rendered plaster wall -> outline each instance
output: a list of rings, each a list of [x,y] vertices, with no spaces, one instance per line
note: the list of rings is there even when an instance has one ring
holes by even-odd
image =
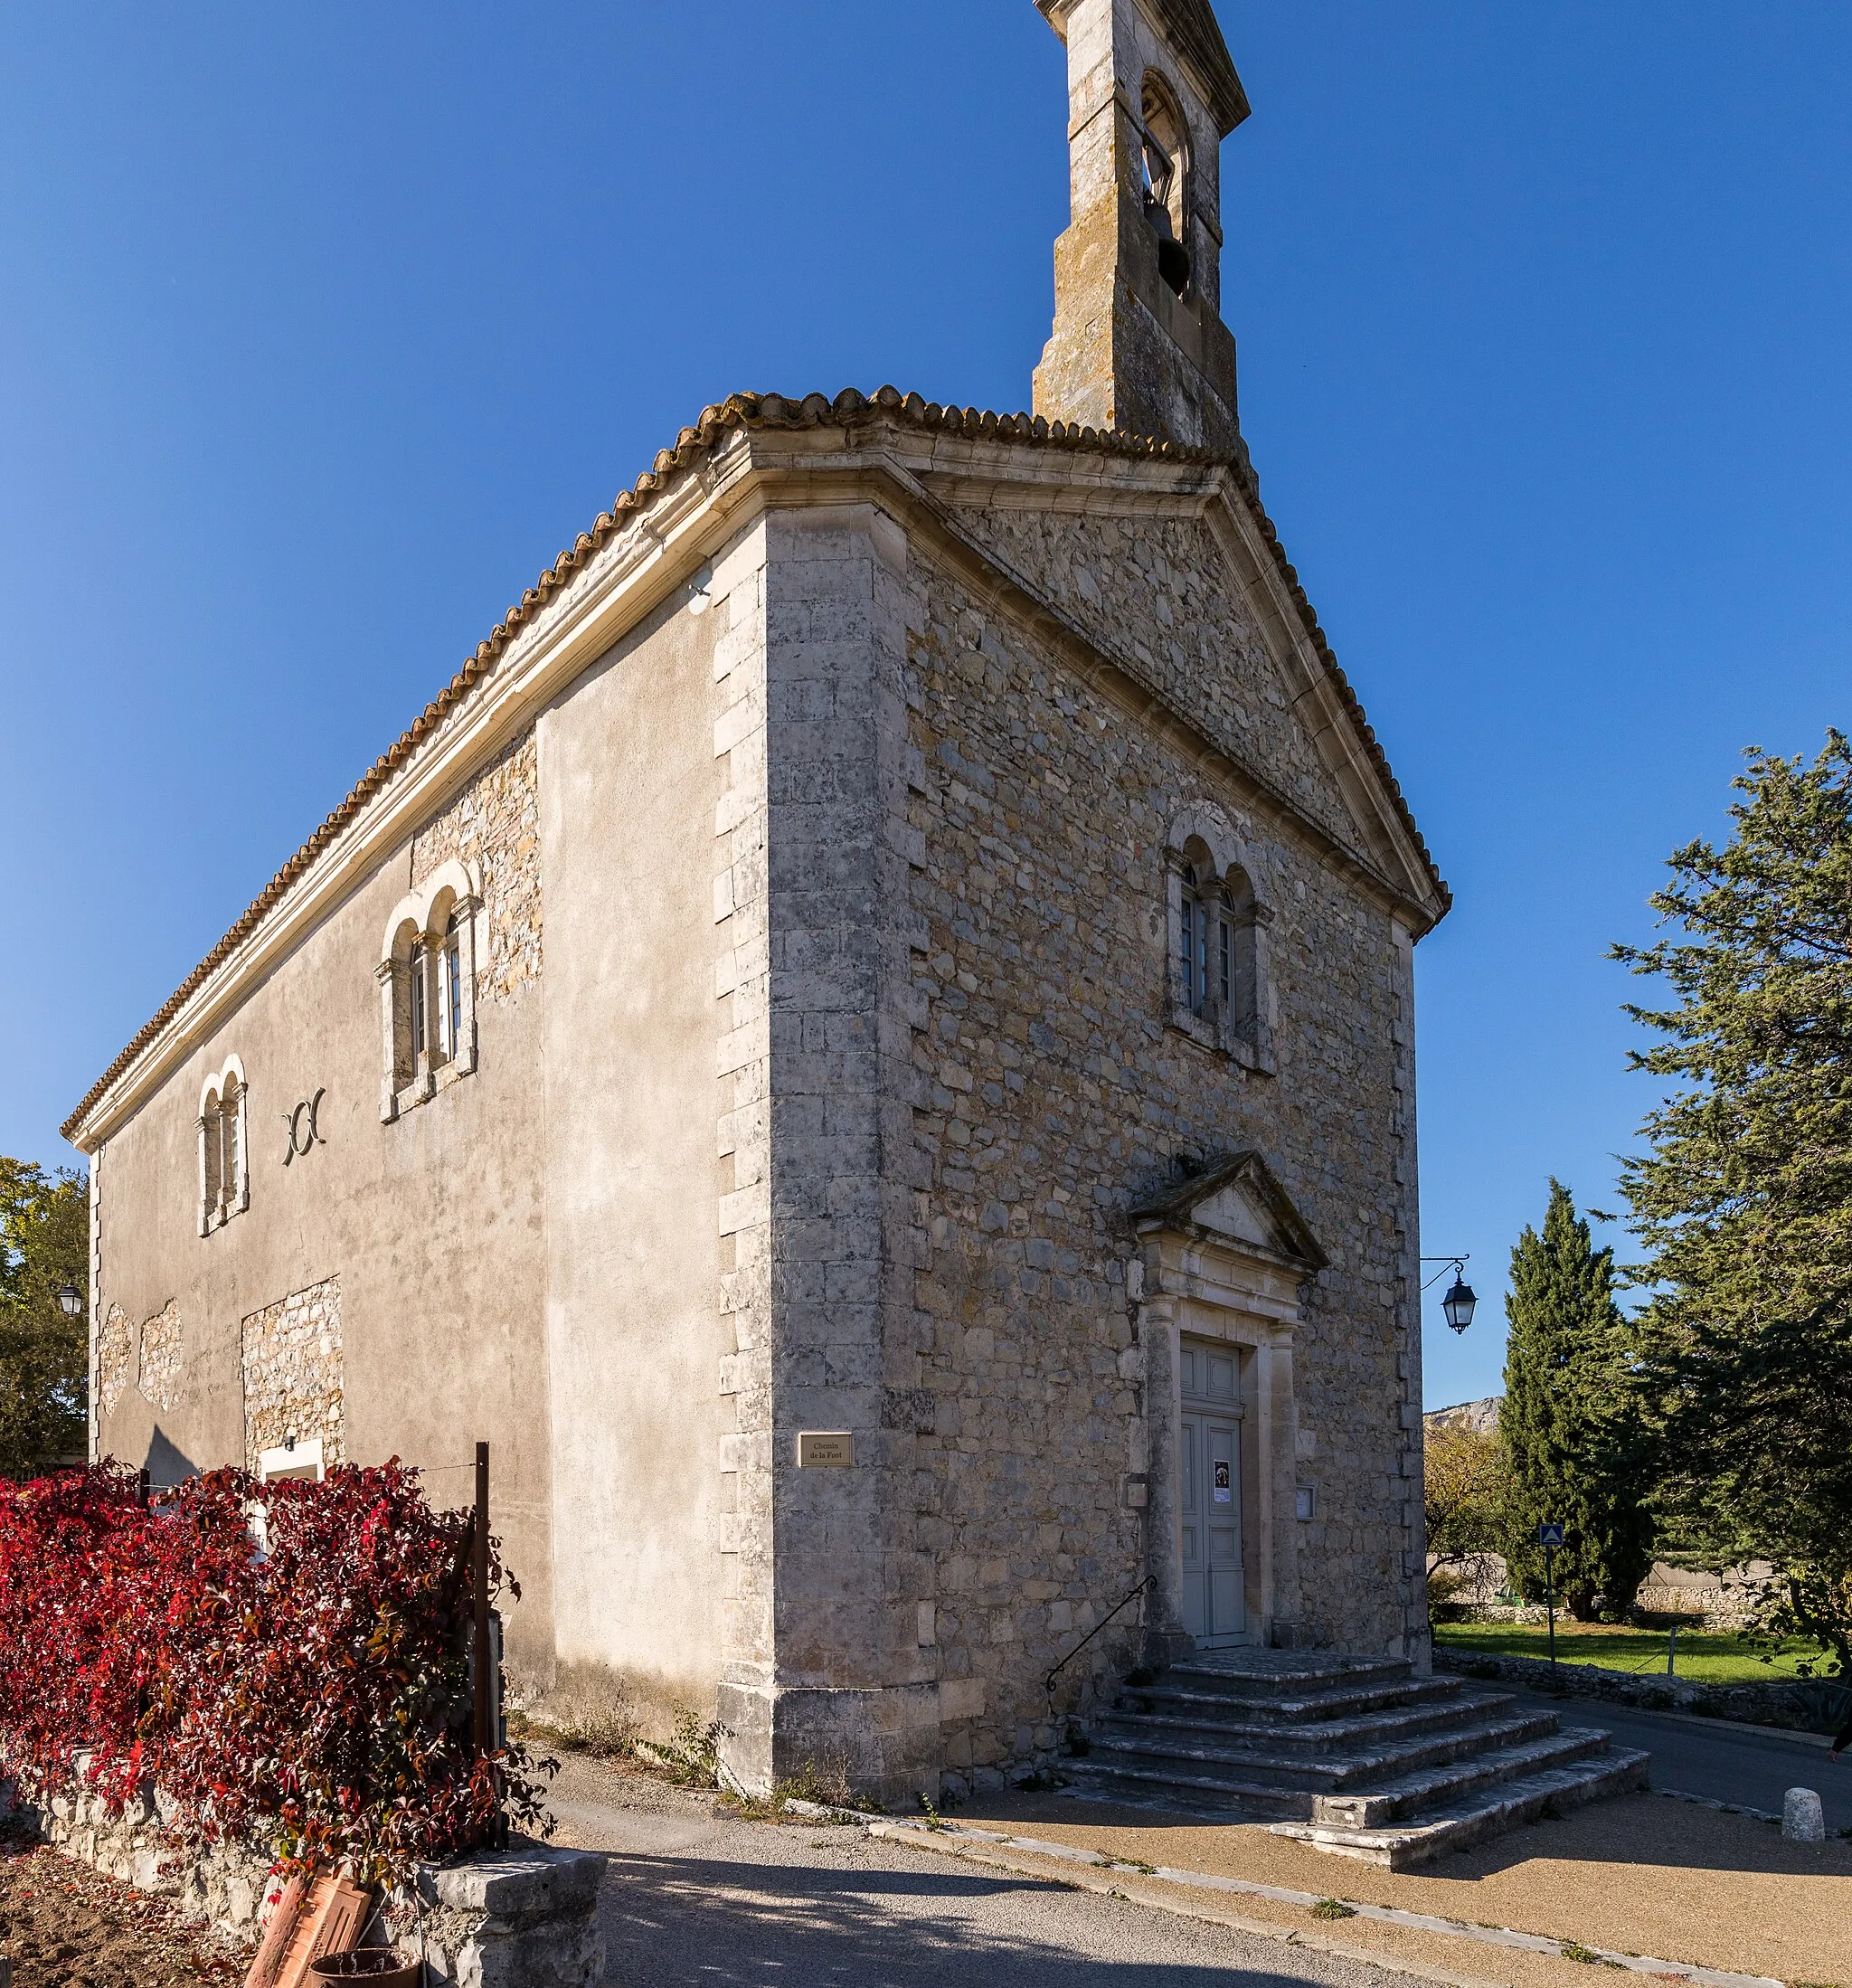
[[[715,1141],[717,1032],[712,856],[718,782],[713,749],[713,646],[720,617],[685,592],[574,683],[539,722],[542,857],[546,888],[545,1169],[556,1622],[561,1662],[605,1675],[659,1729],[677,1703],[710,1717],[720,1659],[719,1441],[732,1416],[718,1390],[722,1342]]]
[[[388,915],[412,883],[409,843],[382,865],[216,1027],[109,1140],[94,1166],[100,1388],[97,1448],[167,1483],[194,1469],[246,1462],[259,1426],[246,1412],[246,1321],[282,1317],[288,1301],[339,1284],[339,1315],[318,1319],[311,1344],[323,1366],[338,1355],[341,1444],[347,1461],[375,1464],[394,1456],[429,1469],[428,1491],[439,1506],[468,1501],[474,1442],[492,1444],[492,1518],[524,1592],[508,1622],[511,1660],[543,1671],[552,1658],[551,1448],[544,1346],[543,978],[478,992],[477,1071],[389,1125],[379,1121],[380,1005],[375,973]],[[203,1239],[197,1233],[196,1115],[203,1081],[236,1053],[249,1083],[251,1205]],[[538,929],[540,879],[529,858],[502,863],[491,850],[485,916]],[[290,1160],[287,1115],[319,1089],[318,1143]],[[481,815],[484,798],[470,781],[432,817]],[[506,761],[485,777],[506,783]]]
[[[1414,1241],[1407,938],[1288,830],[1246,817],[1121,706],[1092,690],[915,551],[908,696],[926,785],[912,804],[926,857],[912,892],[929,928],[918,980],[919,1148],[930,1169],[921,1201],[930,1254],[918,1277],[919,1386],[936,1406],[917,1440],[912,1510],[891,1522],[930,1561],[946,1769],[981,1779],[1050,1743],[1042,1674],[1146,1572],[1145,1519],[1128,1492],[1147,1461],[1147,1349],[1137,1341],[1125,1269],[1136,1248],[1125,1210],[1174,1174],[1238,1149],[1258,1149],[1329,1255],[1295,1331],[1299,1483],[1318,1491],[1318,1519],[1299,1527],[1300,1641],[1361,1651],[1425,1652],[1420,1626],[1418,1358],[1404,1272]],[[1175,685],[1214,729],[1325,820],[1342,815],[1205,530],[1194,525],[990,513],[967,520],[1054,600]],[[1183,806],[1223,804],[1266,870],[1278,1075],[1255,1075],[1167,1025],[1166,828]]]

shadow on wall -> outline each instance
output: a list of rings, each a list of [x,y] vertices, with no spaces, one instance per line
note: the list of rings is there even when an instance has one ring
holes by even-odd
[[[147,1471],[151,1491],[166,1490],[199,1474],[198,1466],[175,1445],[157,1424],[150,1438],[144,1466]]]

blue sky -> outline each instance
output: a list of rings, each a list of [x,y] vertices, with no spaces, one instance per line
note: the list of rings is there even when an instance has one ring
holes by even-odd
[[[733,390],[880,384],[1007,410],[1023,404],[1052,311],[1051,241],[1065,221],[1063,57],[1029,0],[940,0],[937,5],[71,5],[0,12],[0,788],[8,895],[0,963],[0,1151],[60,1160],[56,1125],[90,1082],[524,586],[702,405]],[[1425,1247],[1471,1251],[1480,1320],[1457,1344],[1429,1309],[1430,1404],[1498,1386],[1505,1261],[1554,1172],[1599,1207],[1647,1100],[1607,943],[1647,931],[1643,902],[1677,842],[1718,829],[1742,746],[1811,752],[1847,706],[1852,10],[1827,4],[1223,2],[1222,17],[1256,112],[1224,148],[1224,308],[1241,343],[1243,416],[1269,506],[1460,901],[1419,955]]]

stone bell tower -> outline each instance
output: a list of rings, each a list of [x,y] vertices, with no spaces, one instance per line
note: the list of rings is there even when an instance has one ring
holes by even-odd
[[[1068,50],[1072,222],[1055,247],[1056,301],[1054,332],[1035,374],[1034,412],[1049,419],[1238,451],[1235,344],[1220,314],[1219,145],[1249,113],[1245,94],[1208,0],[1036,0]]]

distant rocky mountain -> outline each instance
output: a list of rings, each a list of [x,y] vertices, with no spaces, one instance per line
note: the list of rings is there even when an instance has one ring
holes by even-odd
[[[1495,1396],[1443,1408],[1425,1414],[1424,1422],[1429,1428],[1458,1427],[1478,1434],[1494,1434],[1498,1426],[1503,1396]]]

